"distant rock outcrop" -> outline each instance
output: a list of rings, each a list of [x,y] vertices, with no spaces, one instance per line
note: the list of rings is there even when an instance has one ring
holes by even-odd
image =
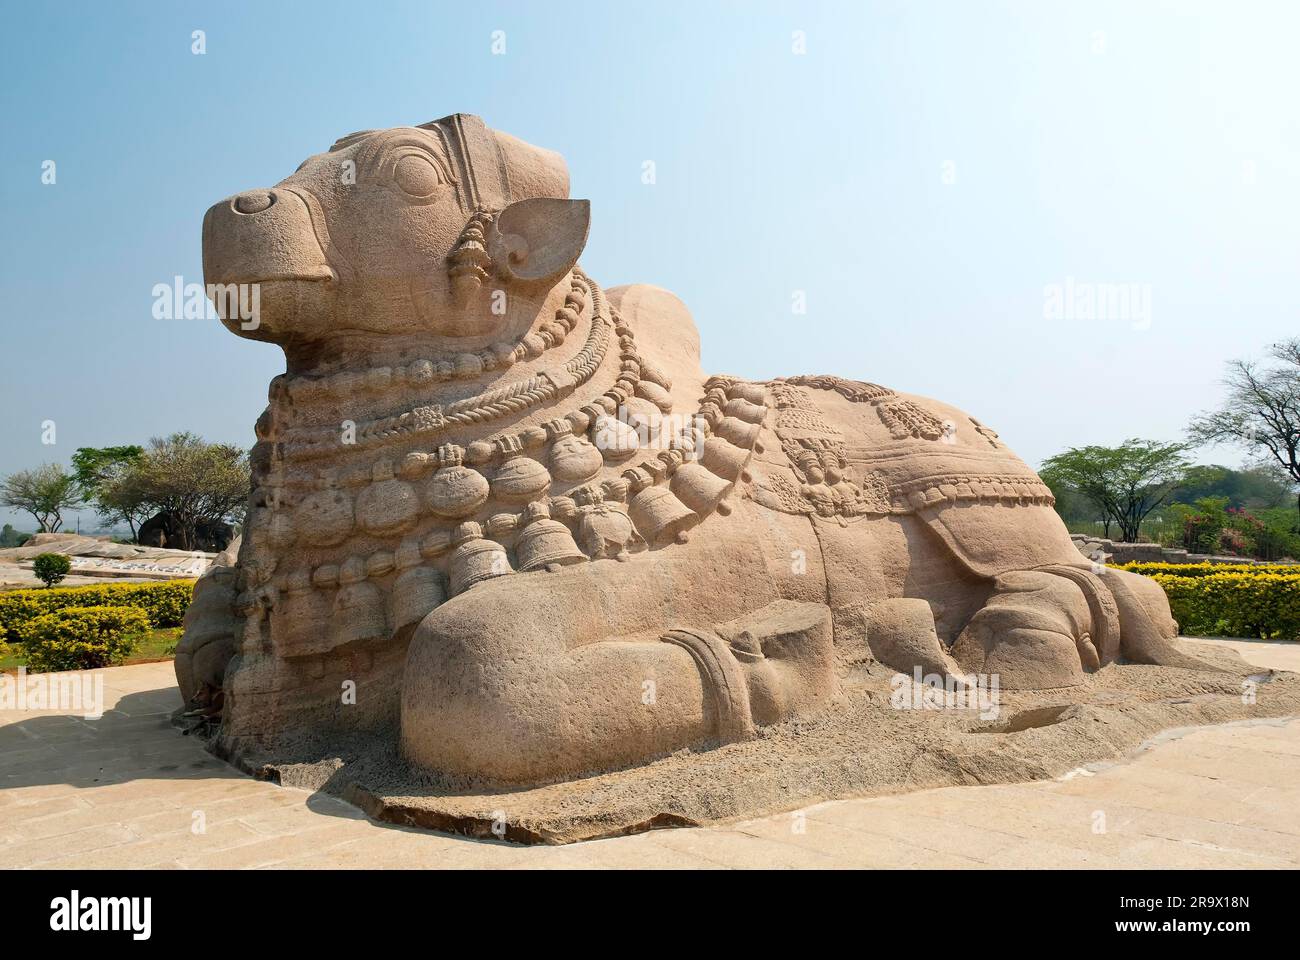
[[[1196,554],[1180,548],[1165,547],[1158,543],[1129,543],[1081,534],[1071,534],[1071,539],[1082,554],[1097,562],[1118,564],[1142,563],[1197,564],[1205,563],[1239,565],[1290,563],[1290,561],[1267,561],[1230,555]]]
[[[187,545],[181,533],[180,526],[169,512],[163,511],[142,523],[136,536],[139,545],[173,549],[187,549],[217,553],[225,549],[234,538],[234,530],[230,525],[220,522],[202,522],[197,526],[195,542]]]
[[[162,580],[198,577],[207,569],[214,556],[212,552],[174,550],[115,542],[108,538],[87,536],[71,533],[43,533],[32,536],[22,547],[0,549],[0,590],[37,586],[31,571],[32,561],[41,553],[59,553],[72,558],[72,571],[63,586],[85,585],[104,577],[135,580]]]

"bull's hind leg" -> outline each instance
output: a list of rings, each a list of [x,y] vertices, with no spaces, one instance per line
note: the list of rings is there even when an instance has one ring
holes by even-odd
[[[1205,648],[1194,651],[1178,639],[1178,625],[1173,619],[1163,590],[1157,582],[1147,577],[1126,571],[1107,568],[1101,578],[1117,604],[1120,621],[1119,655],[1129,662],[1207,671],[1238,672],[1251,668],[1234,650]]]
[[[974,615],[954,644],[952,654],[967,671],[999,675],[1002,687],[1036,689],[1067,686],[1082,682],[1085,673],[1117,660],[1195,670],[1232,671],[1246,667],[1238,656],[1188,650],[1176,640],[1177,629],[1160,585],[1148,578],[1115,569],[1092,570],[1081,561],[1078,565],[1054,564],[1031,570],[1006,573],[995,578],[995,592],[983,608]]]
[[[1194,670],[1235,672],[1249,667],[1235,652],[1228,650],[1193,650],[1178,639],[1178,624],[1174,621],[1163,588],[1151,578],[1118,569],[1092,566],[1080,561],[1073,565],[1051,565],[1043,569],[1078,584],[1088,601],[1092,625],[1092,639],[1101,664],[1121,659],[1128,662]]]
[[[402,688],[401,742],[404,756],[423,768],[480,781],[515,784],[551,781],[648,761],[684,747],[745,739],[759,726],[820,704],[835,688],[829,608],[821,604],[774,600],[745,613],[745,599],[708,592],[635,563],[583,566],[552,574],[533,574],[482,583],[429,614],[411,641]],[[715,614],[740,616],[719,624]]]

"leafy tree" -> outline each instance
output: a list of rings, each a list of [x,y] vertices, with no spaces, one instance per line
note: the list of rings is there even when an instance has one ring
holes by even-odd
[[[1230,443],[1243,448],[1280,468],[1293,484],[1300,484],[1300,338],[1273,344],[1269,351],[1272,363],[1235,359],[1228,363],[1227,398],[1220,408],[1198,415],[1189,425],[1189,436],[1196,445]],[[1295,503],[1300,512],[1300,496],[1298,492]]]
[[[1266,509],[1291,504],[1290,483],[1276,466],[1263,465],[1240,470],[1218,465],[1196,465],[1189,468],[1185,476],[1171,495],[1171,501],[1190,504],[1207,497],[1227,497],[1229,507],[1236,508]]]
[[[1046,460],[1039,474],[1052,489],[1068,488],[1091,500],[1102,512],[1107,538],[1112,522],[1118,525],[1123,541],[1136,541],[1142,521],[1150,512],[1167,500],[1188,467],[1184,444],[1163,444],[1152,441],[1128,439],[1119,447],[1089,446],[1069,449]]]
[[[9,548],[22,546],[31,535],[29,534],[16,531],[11,524],[5,523],[0,531],[0,548]]]
[[[72,457],[75,476],[84,498],[94,504],[102,522],[109,524],[123,521],[130,527],[133,542],[136,538],[138,525],[150,516],[150,506],[131,494],[128,489],[115,483],[144,454],[144,449],[136,444],[100,448],[78,448]]]
[[[104,523],[113,523],[119,520],[126,522],[131,530],[131,542],[138,540],[139,526],[157,510],[146,498],[146,494],[139,484],[133,481],[127,470],[120,475],[105,481],[95,496],[96,509]]]
[[[94,494],[103,482],[120,472],[122,467],[138,459],[144,452],[144,448],[136,444],[98,448],[83,447],[77,449],[71,458],[75,476],[83,491],[89,494]]]
[[[1095,521],[1103,512],[1091,499],[1074,489],[1059,483],[1055,485],[1049,482],[1048,485],[1052,490],[1055,500],[1055,510],[1067,522]]]
[[[104,483],[100,496],[119,510],[134,509],[168,513],[177,527],[182,549],[193,549],[199,524],[240,520],[249,491],[250,469],[246,452],[232,445],[208,443],[196,435],[185,432],[151,440],[148,448],[115,476]]]
[[[57,532],[62,525],[61,511],[79,506],[82,500],[75,477],[70,474],[59,464],[50,463],[34,469],[18,471],[0,480],[0,505],[16,508],[32,514],[37,521],[40,532]]]
[[[42,581],[48,589],[63,580],[71,569],[71,562],[69,556],[59,553],[43,553],[36,556],[33,561],[33,571],[36,577]]]

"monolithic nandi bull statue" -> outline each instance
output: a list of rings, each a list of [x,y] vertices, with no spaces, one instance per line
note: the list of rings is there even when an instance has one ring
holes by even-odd
[[[536,783],[637,764],[679,749],[752,737],[758,727],[833,706],[839,663],[856,650],[898,669],[996,675],[1003,688],[1066,688],[1117,659],[1195,667],[1201,662],[1177,647],[1167,602],[1154,581],[1090,564],[1073,545],[1042,482],[987,426],[955,408],[873,383],[805,375],[761,383],[700,372],[697,331],[683,303],[659,287],[604,288],[576,267],[588,233],[589,203],[570,199],[564,159],[487,127],[476,116],[456,115],[428,124],[348,135],[273,188],[240,193],[211,207],[202,228],[206,282],[260,285],[258,316],[222,315],[233,334],[281,345],[287,360],[256,426],[253,485],[242,546],[200,582],[175,667],[190,708],[214,715],[225,751],[273,756],[279,744],[388,731],[414,766],[489,784]]]

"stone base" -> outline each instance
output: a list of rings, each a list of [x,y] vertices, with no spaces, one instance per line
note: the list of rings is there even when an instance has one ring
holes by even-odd
[[[1300,675],[1240,666],[1234,673],[1212,673],[1117,663],[1088,676],[1083,686],[1053,691],[1001,691],[998,716],[981,716],[977,710],[896,708],[898,673],[875,663],[850,669],[842,676],[842,697],[821,717],[778,724],[762,730],[756,739],[709,749],[682,751],[643,766],[529,789],[504,791],[417,774],[398,758],[392,734],[332,743],[329,753],[315,754],[301,744],[297,762],[269,762],[247,753],[224,757],[254,776],[335,795],[365,810],[375,820],[471,836],[533,844],[558,844],[630,834],[661,827],[699,825],[796,809],[825,800],[900,793],[955,785],[1023,782],[1057,777],[1087,764],[1124,758],[1155,734],[1170,729],[1300,714]],[[1221,646],[1197,644],[1212,655],[1224,655]],[[1243,689],[1254,689],[1256,703],[1243,703]],[[912,704],[910,677],[901,689]]]

